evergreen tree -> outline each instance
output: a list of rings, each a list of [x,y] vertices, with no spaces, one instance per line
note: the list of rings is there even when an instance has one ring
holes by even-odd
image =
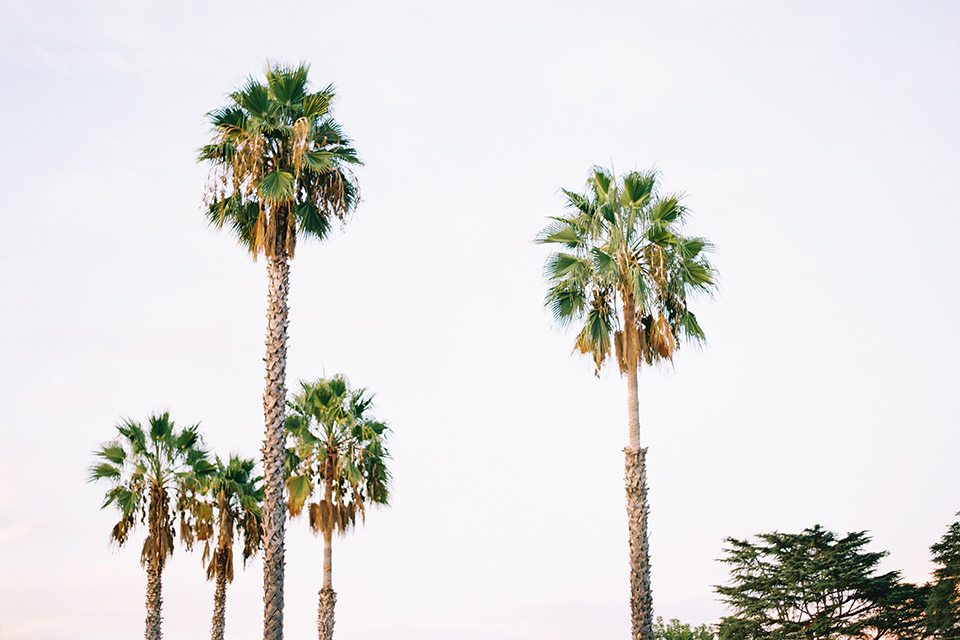
[[[852,532],[841,538],[817,525],[798,534],[771,533],[758,535],[756,542],[728,538],[723,561],[731,566],[731,586],[716,586],[716,591],[733,610],[734,615],[723,618],[719,630],[720,640],[830,640],[847,637],[882,637],[903,631],[906,638],[910,627],[908,618],[916,615],[916,606],[909,605],[916,597],[913,585],[900,585],[898,572],[876,573],[877,565],[887,552],[868,552],[863,549],[871,541],[865,532]]]
[[[934,579],[926,609],[927,623],[927,630],[930,636],[946,640],[960,638],[960,521],[952,524],[940,541],[931,547],[934,561],[940,566],[934,571]]]

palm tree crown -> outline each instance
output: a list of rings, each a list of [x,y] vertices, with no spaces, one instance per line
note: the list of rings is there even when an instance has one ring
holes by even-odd
[[[166,560],[174,552],[175,520],[180,517],[180,536],[188,547],[193,543],[193,531],[189,518],[194,506],[191,499],[196,488],[214,468],[207,458],[197,424],[178,431],[167,412],[149,417],[147,428],[128,419],[117,426],[118,437],[102,445],[95,454],[101,461],[91,467],[90,481],[106,480],[110,485],[103,507],[114,505],[120,512],[120,519],[111,531],[111,539],[123,546],[138,523],[147,524],[147,533],[141,553],[141,563],[147,573],[146,622],[145,637],[149,640],[159,640],[161,636],[162,574]]]
[[[297,233],[323,239],[329,230],[331,217],[342,219],[355,206],[358,196],[356,182],[346,166],[361,164],[357,154],[329,112],[335,94],[332,86],[310,93],[307,86],[308,65],[302,63],[295,67],[268,65],[265,84],[251,77],[241,88],[229,95],[231,104],[208,113],[215,140],[201,149],[199,158],[212,164],[206,196],[208,220],[217,227],[230,226],[240,241],[254,256],[294,256]]]
[[[679,229],[688,213],[677,195],[658,195],[655,171],[627,173],[619,182],[610,171],[596,167],[588,181],[588,190],[584,195],[564,190],[569,214],[552,220],[536,241],[563,245],[569,251],[557,251],[548,258],[545,271],[552,284],[546,300],[560,325],[582,318],[584,323],[576,342],[576,349],[592,357],[598,370],[614,349],[622,374],[632,365],[671,359],[682,337],[702,342],[704,334],[687,304],[690,292],[709,292],[714,285],[715,273],[704,253],[713,247],[704,238],[683,236]],[[635,317],[630,323],[625,316],[631,308]]]
[[[201,490],[207,499],[197,503],[197,512],[196,538],[204,543],[203,561],[207,563],[207,579],[216,577],[217,552],[222,552],[225,557],[225,578],[228,582],[233,580],[233,555],[232,550],[235,534],[239,533],[243,539],[243,561],[249,560],[259,548],[262,525],[261,505],[263,498],[262,476],[254,476],[254,460],[231,455],[226,464],[216,455],[214,463],[215,469],[202,481]]]
[[[384,445],[388,426],[369,416],[373,398],[365,389],[351,390],[345,377],[339,375],[309,383],[301,382],[301,391],[290,404],[291,413],[286,420],[287,431],[293,438],[294,446],[289,455],[290,476],[288,482],[290,515],[299,515],[316,488],[330,488],[330,495],[308,505],[310,527],[317,533],[329,530],[344,533],[355,523],[357,514],[364,515],[366,504],[387,504],[389,497],[389,473],[384,463],[389,455]]]
[[[148,524],[147,536],[141,554],[141,563],[145,566],[154,561],[162,569],[166,558],[173,554],[176,516],[181,517],[181,538],[192,543],[192,530],[188,523],[189,507],[188,488],[211,472],[213,467],[207,458],[197,424],[177,431],[173,420],[165,413],[149,416],[147,429],[128,419],[117,425],[118,437],[104,444],[95,454],[102,461],[91,467],[90,481],[107,480],[111,485],[102,508],[113,505],[120,511],[121,518],[112,529],[111,539],[123,546],[139,522]]]
[[[212,622],[212,640],[223,640],[225,629],[226,586],[233,580],[234,571],[233,552],[235,533],[239,532],[243,539],[243,559],[245,563],[260,547],[262,532],[262,518],[260,506],[264,498],[262,478],[254,475],[254,460],[231,455],[226,464],[217,456],[215,460],[215,470],[204,479],[199,488],[205,498],[195,503],[197,539],[204,542],[203,561],[207,563],[207,579],[215,579],[214,610]]]

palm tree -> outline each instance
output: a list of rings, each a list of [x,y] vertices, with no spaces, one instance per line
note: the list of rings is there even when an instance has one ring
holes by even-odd
[[[318,629],[320,640],[331,640],[333,633],[336,594],[332,586],[332,538],[334,530],[344,535],[355,523],[358,512],[363,519],[367,504],[387,504],[389,476],[385,463],[389,455],[384,446],[387,426],[369,416],[373,398],[365,389],[351,390],[347,381],[342,375],[309,383],[301,382],[301,391],[290,404],[291,412],[285,425],[295,444],[289,455],[290,476],[288,482],[290,496],[289,509],[292,516],[300,514],[306,504],[311,528],[315,534],[322,533],[324,542],[323,586],[319,594]],[[307,505],[316,490],[323,496]]]
[[[332,85],[318,92],[307,91],[307,64],[292,67],[268,64],[265,84],[252,78],[230,96],[230,104],[207,114],[215,132],[213,142],[201,148],[200,160],[212,163],[205,200],[208,220],[216,227],[229,226],[253,257],[266,256],[268,279],[268,308],[267,315],[264,465],[265,477],[264,525],[264,640],[281,640],[283,631],[284,503],[284,414],[286,397],[285,376],[288,311],[289,259],[293,257],[298,235],[323,239],[330,229],[332,217],[342,220],[358,201],[356,182],[346,166],[360,164],[357,154],[331,115]]]
[[[625,450],[627,503],[630,537],[632,630],[634,639],[651,640],[653,620],[648,547],[645,460],[646,449],[640,447],[638,371],[640,365],[670,360],[684,337],[699,343],[705,337],[688,305],[688,294],[713,290],[716,274],[703,253],[713,248],[704,238],[682,236],[680,228],[687,212],[677,195],[659,196],[656,171],[631,172],[618,181],[613,173],[602,168],[593,168],[585,195],[564,190],[569,214],[554,218],[536,239],[540,243],[560,244],[567,248],[549,256],[545,270],[552,284],[545,301],[561,326],[580,319],[584,322],[574,349],[592,358],[598,372],[613,350],[622,375],[627,376],[629,445]]]
[[[191,511],[190,489],[213,469],[202,446],[197,424],[178,431],[168,412],[148,417],[146,429],[136,422],[125,420],[116,427],[120,435],[103,445],[95,454],[101,461],[90,468],[90,481],[106,480],[110,485],[103,507],[114,505],[122,515],[111,531],[111,539],[119,545],[125,544],[138,523],[147,524],[147,533],[141,553],[141,564],[147,572],[146,623],[145,636],[146,640],[161,640],[162,573],[166,560],[173,553],[176,521],[179,516],[181,539],[189,546],[192,542],[192,530],[188,519]]]
[[[203,560],[206,564],[207,580],[215,579],[214,611],[211,636],[213,640],[223,640],[225,628],[226,587],[233,579],[233,547],[235,532],[239,532],[243,539],[243,558],[244,562],[255,554],[260,545],[262,526],[261,504],[263,499],[262,477],[253,476],[254,460],[231,455],[226,465],[217,455],[215,459],[215,470],[206,477],[198,488],[207,499],[196,501],[196,538],[204,543]]]

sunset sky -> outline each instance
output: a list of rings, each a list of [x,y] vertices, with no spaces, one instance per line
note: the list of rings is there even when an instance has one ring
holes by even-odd
[[[323,243],[301,243],[292,264],[288,384],[338,372],[376,393],[376,415],[392,425],[393,501],[332,550],[338,640],[483,640],[626,638],[629,633],[627,542],[622,449],[627,444],[626,385],[612,369],[596,377],[588,360],[572,355],[574,332],[557,329],[544,305],[546,248],[532,242],[549,217],[563,213],[562,188],[581,191],[591,166],[659,170],[664,190],[682,192],[692,215],[687,231],[715,242],[720,293],[694,303],[709,344],[680,350],[673,366],[640,374],[641,443],[648,448],[654,614],[695,624],[717,622],[726,611],[712,590],[728,577],[719,561],[725,538],[820,525],[837,532],[870,530],[873,549],[891,552],[881,566],[917,583],[930,578],[929,549],[960,516],[957,239],[960,235],[960,4],[955,2],[698,0],[415,2],[113,2],[0,0],[0,118],[0,202],[5,242],[0,283],[0,639],[127,639],[142,634],[146,577],[138,562],[141,537],[119,551],[107,542],[116,513],[100,509],[105,487],[87,483],[93,450],[114,435],[117,421],[168,409],[179,425],[197,423],[216,452],[260,456],[267,274],[228,235],[208,228],[200,211],[207,168],[196,162],[197,149],[212,137],[204,115],[268,61],[310,63],[312,87],[336,86],[335,114],[366,164],[357,171],[363,200],[348,223]],[[205,581],[199,551],[177,550],[164,575],[165,640],[208,638],[214,585]],[[286,637],[313,638],[323,549],[302,521],[287,525]],[[262,566],[258,560],[239,570],[227,596],[227,636],[261,638]]]

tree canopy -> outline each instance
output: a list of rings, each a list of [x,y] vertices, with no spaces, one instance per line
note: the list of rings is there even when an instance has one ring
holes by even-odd
[[[870,539],[865,532],[852,532],[841,538],[817,525],[798,534],[774,532],[757,536],[756,541],[727,538],[726,556],[720,560],[730,565],[731,585],[716,587],[716,591],[735,613],[722,619],[719,631],[721,640],[831,640],[838,638],[912,637],[918,633],[922,616],[923,592],[913,585],[900,583],[898,572],[877,573],[877,566],[886,553],[864,550]]]
[[[951,639],[960,638],[960,521],[952,524],[939,542],[931,546],[934,562],[938,565],[934,572],[934,578],[926,611],[928,630],[929,635],[936,638]]]

